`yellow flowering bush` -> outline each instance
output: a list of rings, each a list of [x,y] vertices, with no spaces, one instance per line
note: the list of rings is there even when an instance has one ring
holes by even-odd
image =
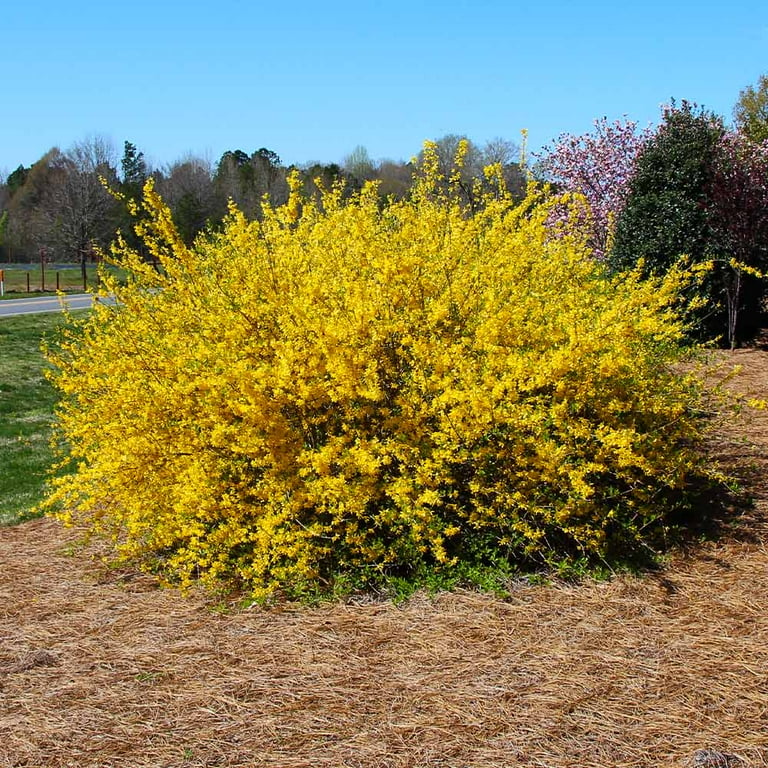
[[[372,185],[351,198],[340,188],[325,190],[319,199],[302,198],[296,178],[287,205],[265,209],[262,221],[248,221],[233,207],[221,233],[209,233],[188,248],[174,229],[169,211],[148,183],[138,230],[159,268],[151,266],[118,240],[111,256],[131,277],[122,285],[105,275],[103,294],[114,294],[118,304],[101,303],[51,354],[61,398],[59,425],[71,471],[56,481],[49,502],[61,517],[112,537],[119,555],[143,562],[181,581],[238,581],[259,597],[331,588],[343,576],[371,581],[426,566],[448,570],[485,558],[546,563],[566,557],[612,559],[653,540],[670,508],[703,469],[698,454],[700,386],[694,376],[678,372],[682,327],[673,309],[680,274],[646,282],[631,274],[608,280],[577,234],[548,232],[549,206],[532,187],[525,202],[515,206],[499,180],[476,213],[466,211],[454,189],[461,179],[441,179],[434,146],[427,145],[412,199],[383,205]]]

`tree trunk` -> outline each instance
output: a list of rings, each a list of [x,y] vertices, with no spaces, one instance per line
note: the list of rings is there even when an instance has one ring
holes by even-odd
[[[739,310],[739,305],[741,289],[741,280],[742,274],[740,269],[734,267],[734,276],[731,285],[726,287],[728,326],[728,340],[731,350],[735,349],[737,345],[737,341],[736,334]]]

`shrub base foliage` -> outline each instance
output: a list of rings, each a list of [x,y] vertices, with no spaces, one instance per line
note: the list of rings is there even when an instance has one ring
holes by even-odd
[[[49,503],[61,516],[113,537],[117,551],[182,581],[241,582],[256,597],[332,589],[339,583],[377,582],[389,574],[472,573],[494,563],[616,562],[656,540],[672,507],[703,469],[696,449],[700,387],[694,376],[677,372],[683,328],[673,309],[680,274],[644,281],[634,274],[608,279],[576,234],[553,237],[545,225],[550,210],[533,189],[519,206],[500,187],[473,216],[463,209],[454,188],[459,180],[440,178],[434,147],[427,146],[413,198],[383,206],[371,186],[350,199],[339,189],[325,191],[319,200],[301,199],[295,179],[289,202],[250,223],[233,207],[222,231],[186,247],[150,184],[145,190],[141,236],[162,269],[156,270],[119,242],[113,259],[132,276],[121,286],[105,274],[105,291],[116,293],[120,308],[99,305],[70,340],[51,352],[62,397],[59,428],[76,470],[57,481]]]

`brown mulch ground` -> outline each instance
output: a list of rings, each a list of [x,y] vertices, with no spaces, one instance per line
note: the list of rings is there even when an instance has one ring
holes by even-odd
[[[107,570],[81,554],[67,554],[72,536],[48,519],[0,530],[0,766],[135,768],[281,766],[286,768],[535,766],[539,768],[612,768],[718,764],[696,750],[711,749],[738,756],[720,765],[767,766],[768,758],[768,414],[749,414],[722,433],[715,450],[741,465],[757,503],[720,541],[690,548],[659,574],[577,586],[521,587],[508,602],[470,593],[417,598],[400,607],[385,603],[216,614],[203,596],[182,597],[175,591],[158,589],[149,577]],[[746,366],[736,387],[768,398],[768,352],[751,350],[729,355]]]

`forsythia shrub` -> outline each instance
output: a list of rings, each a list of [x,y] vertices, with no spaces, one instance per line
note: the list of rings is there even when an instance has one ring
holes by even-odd
[[[412,199],[383,206],[371,185],[350,199],[340,188],[325,191],[320,200],[303,199],[293,178],[291,200],[250,223],[233,207],[222,231],[185,246],[150,182],[145,189],[140,234],[161,269],[149,265],[121,241],[114,248],[114,260],[131,275],[124,286],[105,275],[104,294],[115,294],[118,305],[100,304],[50,353],[62,398],[58,418],[72,471],[56,481],[49,502],[62,517],[113,537],[117,552],[182,580],[236,580],[258,597],[332,587],[339,577],[367,580],[424,566],[446,570],[485,560],[554,562],[564,557],[615,558],[654,539],[673,503],[703,470],[697,451],[699,383],[674,365],[681,355],[682,325],[672,309],[680,275],[646,281],[631,275],[609,280],[576,235],[553,237],[545,225],[549,210],[534,191],[517,207],[501,187],[471,216],[451,191],[459,179],[440,179],[434,147],[429,144]]]

